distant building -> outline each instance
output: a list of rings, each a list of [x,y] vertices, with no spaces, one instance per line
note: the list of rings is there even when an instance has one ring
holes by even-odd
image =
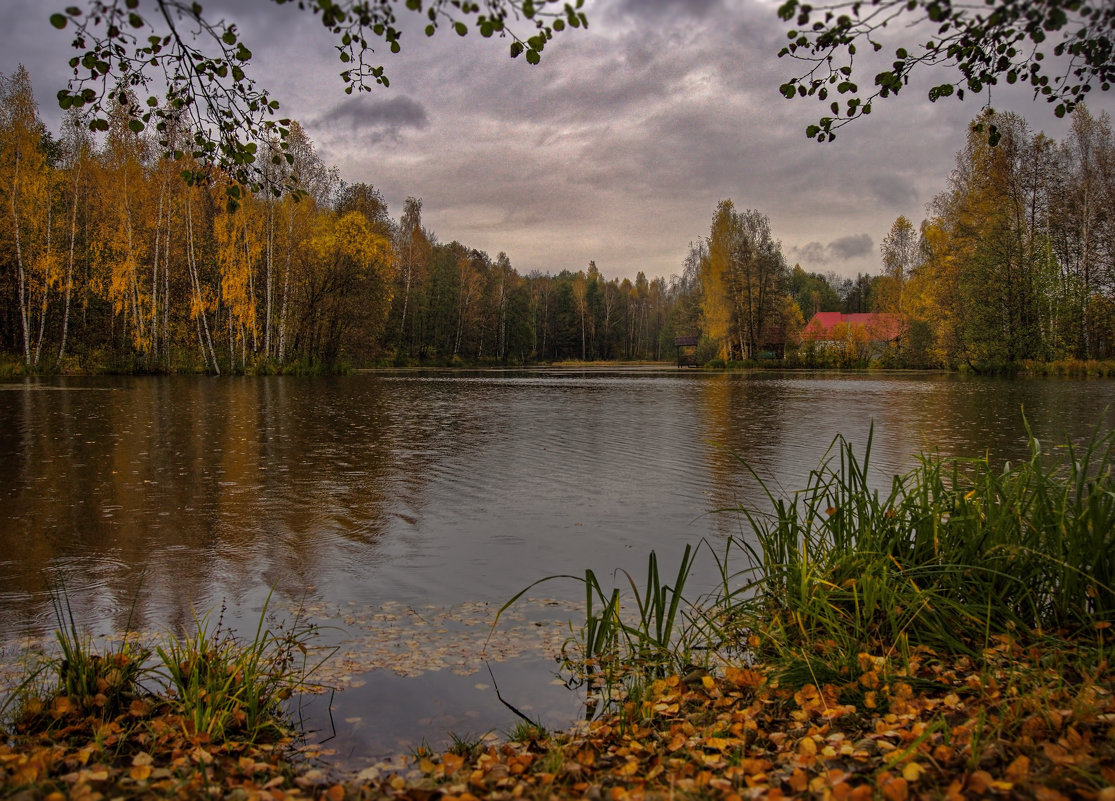
[[[857,315],[845,315],[839,311],[818,311],[802,331],[802,340],[833,345],[847,341],[851,337],[881,344],[890,344],[901,339],[904,326],[901,315],[890,315],[880,312],[857,313]]]
[[[861,313],[845,314],[838,312],[817,312],[801,332],[802,342],[842,349],[853,348],[865,350],[872,355],[877,355],[887,346],[898,342],[904,333],[905,325],[901,315],[886,313]]]

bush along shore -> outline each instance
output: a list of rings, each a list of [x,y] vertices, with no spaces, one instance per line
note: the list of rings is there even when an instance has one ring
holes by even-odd
[[[296,758],[281,702],[305,684],[304,628],[276,634],[261,628],[248,644],[199,624],[198,633],[152,655],[129,640],[107,656],[93,656],[71,627],[58,635],[62,654],[38,669],[9,698],[0,761],[3,795],[22,798],[390,798],[431,801],[589,798],[593,799],[906,798],[1115,799],[1115,688],[1110,667],[1115,611],[1115,484],[1112,434],[1097,432],[1089,443],[1046,451],[1032,437],[1029,459],[999,467],[987,460],[922,456],[916,468],[880,492],[867,484],[871,444],[861,459],[839,438],[804,490],[787,499],[771,496],[767,511],[741,510],[752,530],[715,555],[724,578],[717,592],[687,599],[684,588],[696,551],[686,548],[677,571],[662,577],[657,556],[650,554],[646,576],[607,590],[590,571],[583,578],[587,604],[579,638],[569,643],[567,668],[590,688],[587,721],[560,733],[524,721],[502,744],[456,738],[446,753],[417,752],[406,775],[340,776]],[[164,692],[154,696],[140,687],[146,670],[158,670]]]

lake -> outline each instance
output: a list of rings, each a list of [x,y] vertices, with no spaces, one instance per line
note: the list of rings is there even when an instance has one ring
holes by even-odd
[[[645,571],[647,554],[655,549],[668,574],[687,544],[706,540],[715,548],[745,531],[739,515],[714,510],[765,504],[742,459],[776,492],[800,488],[838,433],[862,449],[873,425],[872,471],[880,488],[925,450],[1014,460],[1027,453],[1022,409],[1036,436],[1048,445],[1085,438],[1097,423],[1115,428],[1115,382],[1106,380],[992,379],[932,374],[850,374],[712,373],[653,368],[537,370],[385,371],[330,378],[261,377],[63,378],[0,384],[0,646],[10,666],[18,648],[48,642],[56,621],[51,595],[64,591],[77,622],[98,636],[134,629],[149,635],[188,629],[197,615],[250,635],[268,599],[273,618],[287,620],[299,609],[322,628],[319,641],[340,648],[325,676],[342,691],[306,701],[303,719],[338,764],[359,769],[389,755],[455,734],[507,731],[516,721],[493,692],[552,726],[577,716],[582,698],[558,685],[552,653],[568,635],[582,591],[574,580],[547,582],[531,590],[488,644],[489,669],[480,658],[495,611],[512,595],[545,575]],[[712,559],[701,560],[691,586],[706,587],[714,575]]]

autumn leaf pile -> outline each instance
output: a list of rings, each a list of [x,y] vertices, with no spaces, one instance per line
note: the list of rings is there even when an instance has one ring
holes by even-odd
[[[968,798],[1115,799],[1115,699],[1107,663],[1097,665],[1094,675],[1069,678],[1042,667],[1044,654],[1002,640],[983,654],[979,665],[968,657],[945,661],[922,649],[900,667],[889,659],[862,654],[859,674],[841,685],[786,687],[763,669],[727,667],[721,676],[653,681],[641,702],[629,701],[614,715],[591,723],[585,731],[489,750],[468,766],[450,754],[426,768],[449,801],[530,797],[569,797],[623,801],[675,796],[725,799],[799,797],[846,799]],[[424,801],[423,791],[403,788],[401,795]]]
[[[295,760],[288,741],[256,745],[191,736],[183,722],[150,701],[136,700],[125,713],[107,721],[71,707],[65,697],[55,698],[39,715],[54,725],[20,732],[0,746],[0,779],[5,797],[65,799],[222,797],[240,799],[323,798],[381,798],[405,801],[509,801],[518,797],[620,801],[673,797],[725,799],[801,797],[843,799],[1006,798],[1115,800],[1115,689],[1103,652],[1078,652],[1072,643],[1052,640],[1025,645],[1003,637],[976,657],[943,657],[923,647],[903,657],[861,654],[858,667],[835,684],[790,686],[766,668],[726,666],[716,675],[669,676],[638,687],[609,714],[567,732],[439,756],[420,755],[411,774],[356,781]]]

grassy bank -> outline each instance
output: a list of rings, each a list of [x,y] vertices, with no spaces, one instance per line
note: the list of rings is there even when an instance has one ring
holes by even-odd
[[[304,680],[296,665],[302,636],[258,630],[254,642],[242,643],[199,622],[197,633],[150,653],[129,640],[109,654],[93,655],[71,627],[59,635],[61,654],[25,682],[6,718],[0,765],[4,794],[15,797],[126,798],[395,798],[419,801],[533,798],[641,799],[866,798],[1078,798],[1115,801],[1115,683],[1110,666],[1115,600],[1115,434],[1098,432],[1088,443],[1047,449],[1031,437],[1030,458],[1011,465],[928,455],[880,491],[869,482],[870,443],[862,456],[839,438],[803,490],[788,498],[771,494],[766,509],[737,509],[751,529],[715,554],[723,576],[719,590],[693,599],[685,589],[697,550],[687,546],[672,569],[650,554],[645,574],[608,588],[591,571],[584,576],[585,621],[567,649],[570,676],[590,686],[594,712],[585,724],[557,734],[523,723],[505,743],[488,746],[460,738],[445,754],[417,753],[407,775],[338,776],[299,760],[290,748],[295,735],[282,716],[282,699]],[[159,678],[153,691],[145,667],[151,659]]]
[[[55,596],[57,618],[56,647],[51,653],[25,655],[27,663],[24,679],[5,693],[0,711],[0,786],[4,793],[29,798],[202,797],[217,787],[219,796],[261,775],[270,780],[294,781],[297,777],[290,755],[298,734],[285,705],[296,693],[308,691],[315,665],[308,660],[313,629],[297,620],[288,627],[265,628],[266,605],[253,638],[245,642],[209,616],[196,620],[194,629],[181,636],[169,635],[152,647],[127,634],[117,643],[101,648],[75,626],[66,594]]]

